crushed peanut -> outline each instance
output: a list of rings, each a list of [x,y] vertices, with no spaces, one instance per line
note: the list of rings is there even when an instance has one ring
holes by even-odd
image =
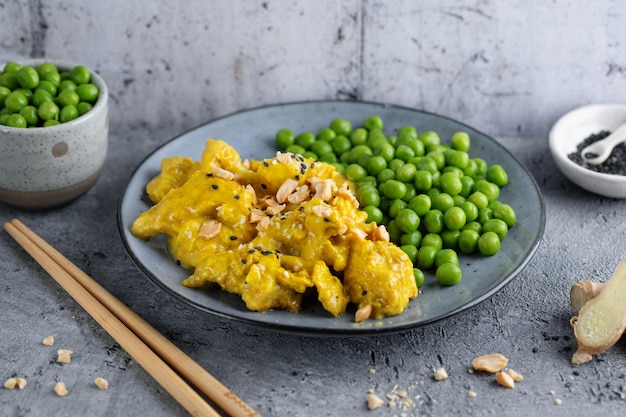
[[[368,319],[370,316],[372,312],[372,305],[368,304],[364,306],[360,308],[359,308],[355,314],[355,320],[357,323]]]
[[[288,198],[298,187],[298,181],[294,179],[286,179],[279,188],[276,193],[276,199],[279,203],[283,203],[288,200]]]
[[[69,364],[71,361],[71,356],[74,352],[70,350],[65,349],[61,349],[57,351],[58,356],[57,357],[57,362],[65,364]]]
[[[497,373],[503,370],[506,366],[508,362],[507,358],[500,354],[496,353],[477,357],[472,361],[472,365],[475,370],[484,371],[492,373]]]
[[[287,197],[287,201],[290,203],[295,204],[299,204],[303,202],[308,199],[310,190],[308,186],[307,185],[303,185],[298,187],[297,187],[294,192]]]
[[[504,372],[497,372],[495,376],[496,381],[501,385],[507,388],[514,388],[515,384],[515,383],[512,377],[508,374]]]
[[[63,397],[67,395],[68,393],[68,391],[64,382],[58,382],[55,384],[54,391],[58,396]]]
[[[16,380],[16,384],[17,386],[20,390],[26,388],[27,384],[27,382],[25,378],[18,377]]]
[[[317,205],[312,207],[312,210],[314,214],[320,217],[329,217],[332,213],[332,209],[328,207],[321,205]]]
[[[467,395],[469,398],[473,398],[477,397],[477,393],[475,391],[469,390],[471,391],[468,391]]]
[[[507,373],[513,380],[513,381],[518,382],[522,381],[524,379],[522,375],[515,371],[511,369],[509,369],[508,368]]]
[[[379,397],[373,393],[369,393],[368,396],[367,403],[368,409],[373,410],[381,407],[384,403],[384,401]]]
[[[15,378],[9,378],[5,381],[4,385],[4,388],[11,390],[13,390],[17,385],[17,379]]]
[[[372,240],[377,241],[385,241],[389,242],[390,240],[390,236],[385,226],[381,225],[376,228],[372,234]]]
[[[46,346],[52,346],[54,343],[54,338],[51,334],[51,336],[47,336],[47,337],[43,339],[42,344]]]
[[[446,370],[442,367],[435,369],[434,372],[433,376],[435,380],[440,381],[448,379],[448,374]]]
[[[99,389],[103,390],[107,390],[109,386],[109,385],[108,381],[103,378],[99,377],[97,377],[96,379],[95,377],[94,383]]]
[[[221,178],[227,180],[231,180],[236,176],[231,172],[229,171],[219,167],[213,167],[212,170],[213,175],[219,178]]]
[[[221,231],[222,223],[214,220],[207,220],[202,224],[198,233],[199,237],[207,240],[212,238],[218,235]]]

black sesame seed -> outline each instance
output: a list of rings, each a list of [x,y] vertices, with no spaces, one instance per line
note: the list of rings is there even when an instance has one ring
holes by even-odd
[[[251,249],[247,252],[251,254],[256,252],[255,251],[254,249],[253,249]]]
[[[176,260],[176,264],[179,265],[181,265],[181,261],[180,260]]]
[[[239,200],[240,198],[240,196],[239,195],[235,195],[234,198],[235,200]]]
[[[206,176],[209,177],[213,177],[213,174],[211,173],[206,173]]]
[[[242,264],[246,264],[247,262],[247,260],[246,259],[242,259],[241,262]]]
[[[261,186],[263,189],[267,189],[267,185],[263,183],[262,182]]]
[[[235,236],[230,236],[230,240],[233,241],[237,239],[237,237]]]
[[[263,165],[266,167],[269,167],[270,164],[266,161],[263,161]]]
[[[260,252],[262,253],[260,254],[264,255],[268,255],[272,253],[273,252],[269,251],[264,250]]]
[[[324,217],[324,222],[330,222],[330,219],[326,217]]]
[[[212,184],[212,188],[215,190],[217,190],[219,188],[218,185],[214,184]]]

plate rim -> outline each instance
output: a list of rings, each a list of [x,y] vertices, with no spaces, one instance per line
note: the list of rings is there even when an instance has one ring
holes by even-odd
[[[473,127],[447,116],[406,106],[380,102],[357,100],[305,100],[262,105],[238,110],[203,122],[172,137],[151,150],[137,165],[130,174],[117,205],[117,225],[125,250],[137,268],[161,289],[178,300],[202,312],[227,321],[259,329],[308,336],[340,336],[344,337],[382,335],[401,332],[437,323],[474,307],[489,299],[511,282],[525,268],[535,255],[544,237],[546,222],[545,200],[534,177],[523,163],[509,150],[492,137]],[[173,290],[150,270],[135,254],[126,238],[122,210],[130,183],[146,162],[162,149],[177,140],[208,125],[233,116],[272,108],[289,107],[301,105],[325,105],[327,104],[355,104],[414,112],[446,120],[469,129],[481,135],[498,146],[512,158],[526,174],[538,198],[539,208],[539,216],[538,233],[521,262],[510,272],[508,276],[488,291],[453,309],[444,314],[423,321],[391,326],[344,327],[338,328],[327,327],[320,329],[284,323],[269,323],[225,313],[200,304]],[[333,316],[327,319],[334,320]]]

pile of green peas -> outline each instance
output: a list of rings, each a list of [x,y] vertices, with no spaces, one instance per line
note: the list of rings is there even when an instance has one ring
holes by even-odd
[[[338,118],[316,133],[306,132],[296,134],[288,128],[279,129],[274,138],[279,150],[298,154],[331,164],[340,172],[357,185],[356,195],[362,210],[367,213],[367,221],[385,225],[392,241],[406,253],[413,263],[417,286],[421,287],[426,279],[423,271],[434,270],[437,283],[446,286],[455,285],[463,279],[458,254],[493,256],[500,251],[501,243],[517,220],[514,208],[499,200],[501,188],[509,183],[507,171],[499,164],[490,165],[483,159],[469,156],[471,138],[467,132],[460,131],[453,134],[447,144],[442,143],[440,136],[434,131],[418,132],[416,127],[409,125],[399,128],[394,136],[383,133],[384,124],[381,117],[374,115],[365,119],[361,127],[354,128],[349,120]]]
[[[37,67],[29,66],[23,66],[16,62],[8,62],[0,73],[0,125],[17,128],[40,127],[52,126],[71,121],[88,112],[96,102],[100,93],[98,87],[91,82],[91,73],[87,67],[80,65],[64,72],[51,63],[45,63]]]

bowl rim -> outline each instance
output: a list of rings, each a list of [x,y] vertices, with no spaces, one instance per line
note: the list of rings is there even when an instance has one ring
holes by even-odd
[[[556,159],[558,165],[559,162],[579,175],[584,175],[598,180],[622,183],[626,183],[626,175],[621,175],[597,172],[584,167],[576,163],[569,158],[567,153],[559,151],[556,146],[558,129],[562,127],[568,120],[578,114],[593,110],[606,109],[610,108],[615,110],[620,109],[624,111],[624,119],[626,122],[626,104],[614,103],[601,103],[597,104],[592,104],[578,107],[562,115],[554,124],[550,130],[549,135],[549,147],[554,159]],[[581,138],[578,143],[582,142],[586,138]]]
[[[93,80],[100,90],[98,99],[92,109],[75,119],[68,122],[58,124],[58,125],[27,128],[18,128],[4,125],[0,125],[0,130],[5,133],[18,132],[23,132],[27,129],[29,133],[48,132],[63,129],[67,129],[73,126],[81,123],[106,107],[108,100],[108,88],[103,78],[94,70],[88,66]],[[60,68],[72,68],[79,65],[84,65],[72,61],[48,58],[32,58],[34,59],[17,60],[0,62],[0,68],[3,68],[9,62],[16,62],[24,66],[37,66],[46,63],[51,63]]]

